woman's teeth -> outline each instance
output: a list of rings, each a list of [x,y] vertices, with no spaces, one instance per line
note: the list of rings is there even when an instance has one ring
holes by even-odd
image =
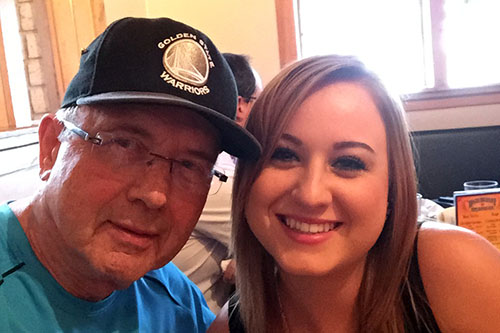
[[[290,218],[284,218],[283,220],[286,225],[291,229],[306,233],[310,233],[312,234],[317,233],[328,232],[336,228],[340,223],[331,222],[329,223],[316,224],[304,223],[300,221]]]

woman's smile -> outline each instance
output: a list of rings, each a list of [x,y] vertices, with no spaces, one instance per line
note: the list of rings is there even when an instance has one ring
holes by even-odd
[[[296,218],[288,216],[282,215],[277,215],[279,220],[289,228],[295,231],[308,234],[325,233],[333,230],[338,228],[341,224],[341,222],[331,221],[327,220],[323,221],[316,219],[302,218],[296,217]]]
[[[298,217],[294,217],[283,215],[277,215],[277,217],[283,227],[285,235],[295,242],[305,245],[313,245],[324,242],[330,239],[342,224],[343,223],[332,220]]]

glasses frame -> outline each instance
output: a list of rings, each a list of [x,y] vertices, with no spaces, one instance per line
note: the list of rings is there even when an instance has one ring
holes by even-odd
[[[103,145],[104,141],[98,132],[95,136],[91,136],[90,134],[69,121],[64,119],[58,119],[63,125],[66,129],[75,134],[83,140],[99,146]],[[220,185],[216,192],[215,192],[210,195],[216,194],[220,188],[220,186],[228,180],[228,176],[222,172],[213,168],[212,167],[211,174],[217,178],[221,184]],[[168,161],[176,162],[181,163],[181,162],[173,158],[167,157],[157,153],[151,151],[147,151],[149,155]],[[171,167],[169,171],[171,173]]]

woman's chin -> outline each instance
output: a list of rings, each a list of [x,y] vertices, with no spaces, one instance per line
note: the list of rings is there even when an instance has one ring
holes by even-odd
[[[366,258],[365,257],[354,260],[348,261],[336,259],[331,257],[327,258],[322,257],[320,258],[311,258],[310,256],[300,257],[299,255],[295,255],[284,258],[278,258],[277,263],[279,270],[282,274],[299,277],[309,277],[313,278],[326,277],[332,277],[336,275],[340,276],[349,275],[352,273],[358,273],[364,271],[365,262]]]
[[[331,274],[335,270],[335,266],[320,264],[304,263],[300,263],[297,262],[293,263],[278,263],[279,271],[287,275],[299,276],[306,277],[318,277],[325,276]]]

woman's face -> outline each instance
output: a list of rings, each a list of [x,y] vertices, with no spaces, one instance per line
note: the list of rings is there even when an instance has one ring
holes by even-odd
[[[343,82],[329,85],[309,96],[299,108],[281,137],[271,157],[252,186],[245,212],[251,230],[276,261],[281,271],[295,275],[310,275],[319,276],[338,271],[362,268],[367,254],[381,233],[386,216],[388,193],[388,161],[385,128],[381,117],[370,94],[361,84]]]

